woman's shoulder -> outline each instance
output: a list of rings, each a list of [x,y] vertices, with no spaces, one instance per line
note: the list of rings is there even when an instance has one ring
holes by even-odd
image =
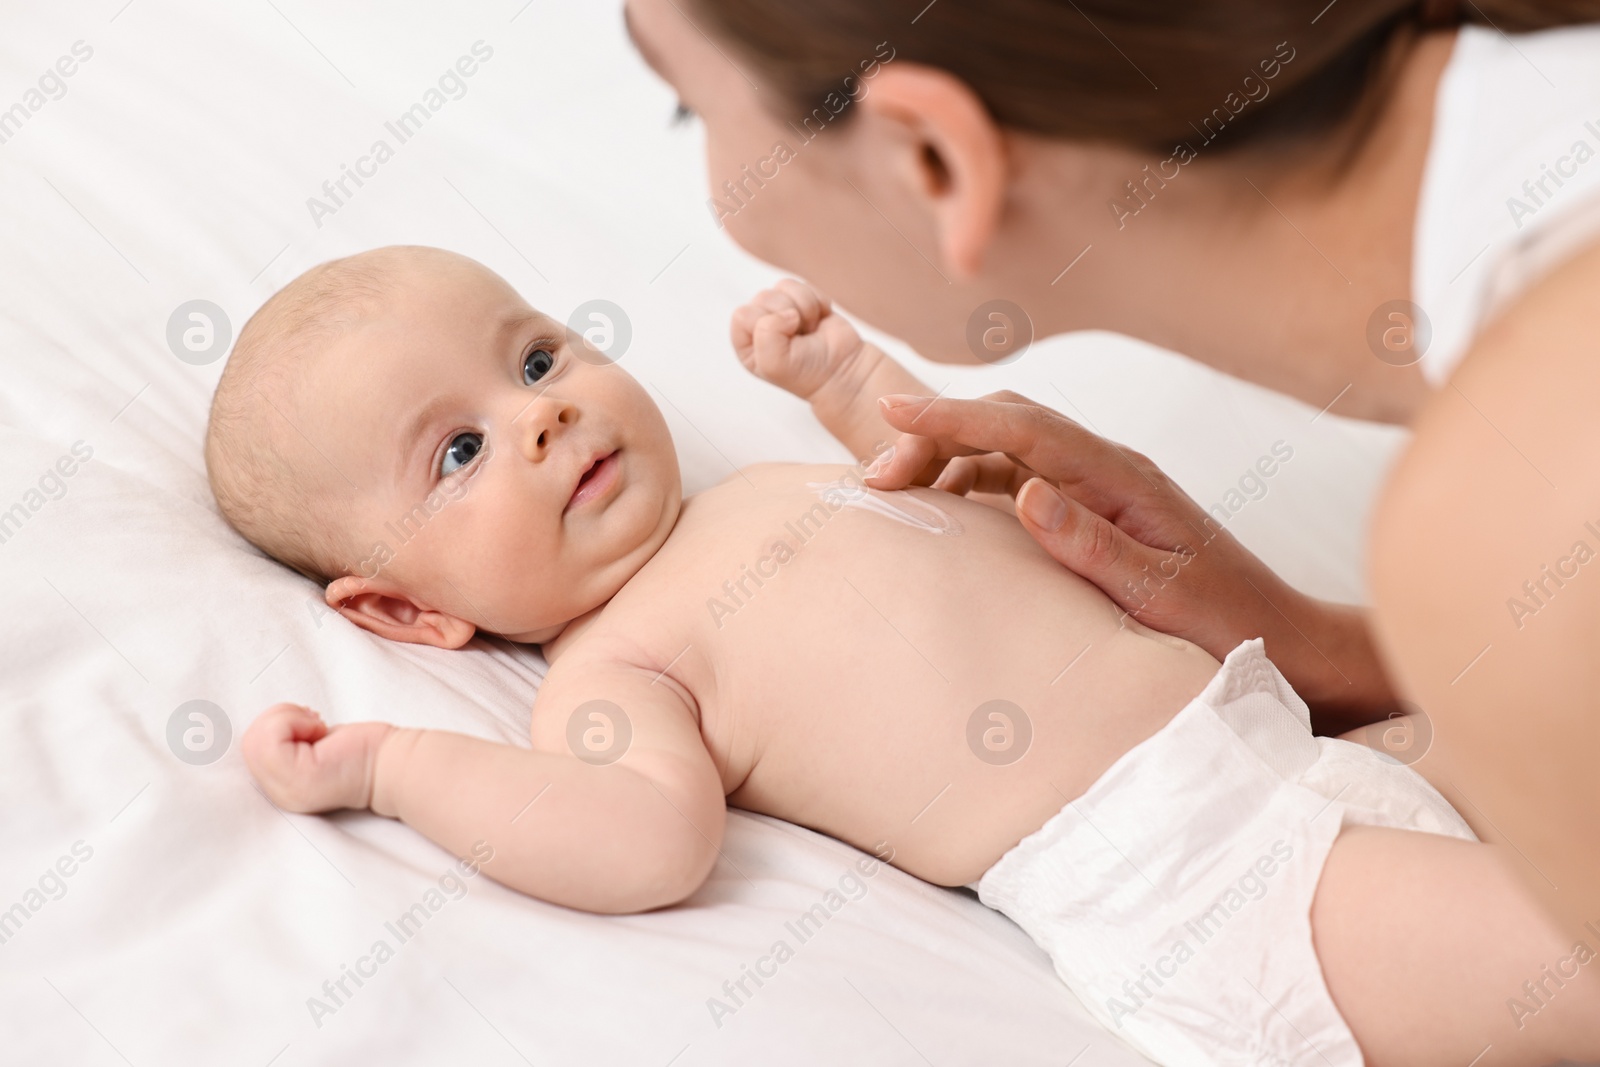
[[[1600,285],[1600,237],[1598,233],[1527,286],[1485,325],[1444,387],[1433,395],[1413,423],[1414,436],[1385,489],[1379,512],[1435,507],[1446,501],[1470,501],[1462,515],[1475,510],[1479,527],[1493,527],[1510,512],[1512,525],[1548,505],[1570,510],[1573,501],[1592,498],[1600,479],[1590,435],[1595,427],[1594,411],[1600,408],[1600,354],[1596,350],[1592,306]],[[1574,509],[1573,530],[1587,520],[1600,521],[1600,514],[1581,513]]]

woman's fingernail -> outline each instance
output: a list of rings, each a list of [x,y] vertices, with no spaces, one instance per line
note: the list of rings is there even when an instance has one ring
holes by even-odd
[[[1067,505],[1057,491],[1039,479],[1033,479],[1025,484],[1018,498],[1018,507],[1030,521],[1048,531],[1054,532],[1064,524],[1067,516]]]
[[[876,457],[863,471],[864,478],[872,478],[878,476],[891,462],[895,453],[895,448],[891,445]]]
[[[889,394],[879,398],[879,405],[888,410],[895,410],[915,404],[921,404],[926,402],[929,398],[906,394]]]

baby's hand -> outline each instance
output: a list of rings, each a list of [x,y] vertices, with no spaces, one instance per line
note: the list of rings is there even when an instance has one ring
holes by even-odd
[[[746,368],[759,377],[807,400],[829,381],[844,376],[865,345],[858,333],[845,319],[833,313],[828,299],[816,289],[793,279],[785,279],[733,312],[730,334],[735,351]]]
[[[378,748],[395,727],[387,723],[367,722],[336,726],[330,729],[314,710],[285,702],[265,710],[251,725],[242,738],[241,751],[247,765],[269,798],[279,807],[292,812],[309,813],[346,808],[365,809],[370,805]]]

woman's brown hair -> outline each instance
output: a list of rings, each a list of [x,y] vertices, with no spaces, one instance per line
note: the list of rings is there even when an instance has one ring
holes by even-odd
[[[1157,151],[1220,137],[1224,147],[1286,135],[1313,135],[1330,130],[1381,92],[1393,46],[1423,29],[1471,22],[1512,33],[1600,20],[1600,0],[1273,0],[877,0],[692,0],[695,10],[756,69],[755,76],[800,116],[809,114],[832,93],[839,99],[887,45],[894,59],[941,68],[970,85],[1001,126],[1052,137],[1122,143]]]

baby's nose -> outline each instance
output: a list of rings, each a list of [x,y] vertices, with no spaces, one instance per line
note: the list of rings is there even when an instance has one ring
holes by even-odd
[[[521,450],[526,458],[533,461],[543,461],[556,437],[577,421],[577,409],[570,402],[547,397],[543,397],[534,401],[518,420],[520,427]]]

